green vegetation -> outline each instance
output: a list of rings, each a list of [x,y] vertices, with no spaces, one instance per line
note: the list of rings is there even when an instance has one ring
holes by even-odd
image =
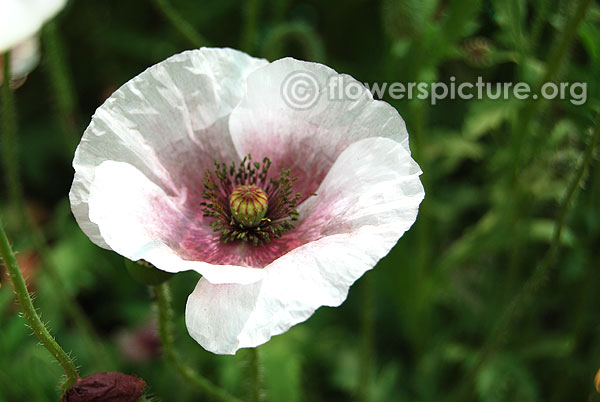
[[[273,402],[334,401],[404,402],[600,401],[593,379],[600,366],[600,170],[597,161],[600,126],[600,5],[589,0],[319,0],[92,1],[72,0],[58,17],[42,31],[42,63],[14,93],[3,93],[0,216],[41,318],[62,348],[73,357],[81,376],[116,370],[143,378],[148,384],[146,399],[173,402],[210,400],[208,395]],[[73,175],[70,165],[74,147],[96,108],[120,85],[167,56],[200,45],[238,48],[269,60],[287,56],[321,62],[366,83],[461,82],[525,82],[539,95],[545,81],[587,83],[586,103],[571,102],[580,92],[563,99],[442,99],[434,105],[427,99],[383,99],[395,106],[406,122],[413,156],[422,168],[426,196],[415,225],[381,263],[353,286],[346,302],[337,309],[323,307],[309,320],[254,351],[242,350],[235,356],[217,356],[206,352],[187,335],[183,315],[187,298],[199,276],[191,271],[169,278],[170,296],[165,284],[150,289],[131,278],[120,255],[95,247],[80,230],[70,212],[68,194]],[[4,266],[0,267],[0,402],[58,402],[64,370],[36,340],[25,323]],[[170,343],[166,361],[159,354],[155,296],[163,296],[160,314],[174,320],[161,328],[161,337]],[[183,362],[175,370],[168,360]],[[256,389],[259,377],[265,389]]]

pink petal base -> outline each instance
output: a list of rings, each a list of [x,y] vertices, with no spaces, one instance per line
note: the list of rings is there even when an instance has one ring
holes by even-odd
[[[311,240],[288,252],[263,269],[265,274],[261,281],[248,285],[229,284],[215,285],[203,277],[188,299],[186,310],[186,322],[190,335],[210,352],[233,355],[241,347],[254,347],[267,341],[273,336],[284,332],[292,326],[307,319],[319,306],[337,306],[343,302],[351,285],[385,255],[414,221],[424,193],[419,178],[421,171],[401,144],[386,138],[372,138],[359,141],[351,145],[341,154],[318,189],[319,196],[308,199],[299,209],[304,219],[294,232],[299,238]]]

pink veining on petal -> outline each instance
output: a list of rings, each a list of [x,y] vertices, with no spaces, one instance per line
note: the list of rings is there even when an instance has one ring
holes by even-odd
[[[158,240],[167,245],[185,260],[205,262],[216,265],[236,265],[257,268],[263,268],[292,250],[305,244],[335,233],[350,233],[354,226],[340,217],[351,211],[352,205],[344,204],[344,188],[319,194],[319,187],[332,168],[333,163],[322,153],[320,161],[314,153],[311,159],[302,157],[314,151],[308,145],[304,147],[294,143],[270,143],[269,149],[276,153],[270,173],[272,177],[278,169],[291,167],[292,176],[300,179],[294,185],[294,192],[299,191],[309,195],[316,191],[317,195],[309,198],[299,205],[300,217],[293,230],[263,246],[256,247],[242,242],[224,243],[220,241],[220,235],[210,227],[211,218],[203,217],[201,178],[206,167],[213,165],[207,153],[200,153],[196,161],[180,171],[180,182],[173,184],[178,194],[169,194],[169,198],[145,196],[149,203],[145,212],[146,226]],[[339,175],[340,180],[345,176],[353,177],[353,174]],[[336,180],[330,179],[334,185]]]
[[[159,237],[162,241],[178,253],[182,259],[206,262],[217,265],[237,265],[258,268],[263,268],[276,259],[293,249],[312,240],[305,236],[299,237],[295,230],[285,233],[281,238],[275,239],[265,245],[256,247],[243,242],[223,243],[218,232],[214,232],[210,224],[212,220],[203,216],[203,209],[197,197],[188,197],[179,210],[175,210],[166,204],[164,199],[153,199],[151,208],[156,218],[157,227],[153,234]]]
[[[349,145],[352,141],[341,141],[336,144],[330,144],[326,147],[321,143],[315,140],[313,136],[327,136],[326,132],[317,129],[305,121],[297,121],[292,124],[297,132],[308,133],[312,130],[316,131],[311,135],[302,135],[279,136],[275,134],[271,135],[264,135],[264,133],[254,132],[245,133],[239,144],[244,153],[249,153],[259,158],[269,157],[272,162],[270,173],[272,177],[277,175],[284,169],[290,169],[292,177],[298,178],[294,185],[294,191],[302,194],[301,202],[310,197],[317,189],[340,153]]]
[[[350,286],[389,252],[399,238],[414,222],[424,191],[419,179],[420,169],[400,143],[384,138],[373,138],[359,141],[349,146],[337,159],[318,189],[319,196],[308,199],[299,209],[304,219],[293,232],[297,239],[310,241],[284,255],[265,268],[266,275],[262,280],[249,286],[233,284],[215,285],[203,278],[188,299],[186,310],[186,321],[189,333],[205,348],[215,353],[232,354],[242,347],[254,347],[287,330],[292,326],[307,319],[319,306],[338,306],[345,299]]]
[[[229,114],[243,95],[245,77],[252,71],[267,64],[266,60],[256,59],[234,49],[217,49],[203,48],[177,54],[148,69],[119,88],[98,108],[77,149],[73,163],[76,173],[69,195],[73,212],[81,228],[98,245],[105,248],[111,248],[100,234],[98,225],[90,221],[88,200],[97,167],[105,161],[123,162],[133,166],[173,197],[178,196],[187,188],[191,190],[197,187],[190,185],[196,180],[201,184],[203,170],[212,163],[212,158],[232,159],[238,157],[228,131]],[[191,191],[188,197],[193,197],[195,191]]]
[[[363,126],[360,135],[341,135],[358,123],[346,117],[344,127],[332,125],[335,116],[328,116],[328,128],[316,124],[299,116],[271,113],[258,124],[241,124],[253,114],[248,111],[238,115],[236,125],[232,128],[230,118],[225,117],[217,120],[209,127],[195,130],[189,127],[185,141],[154,143],[143,163],[155,166],[149,179],[158,185],[168,197],[146,197],[146,207],[142,214],[146,228],[151,237],[168,246],[184,260],[205,262],[216,265],[234,265],[258,268],[263,268],[292,250],[305,244],[322,238],[332,231],[339,233],[351,230],[351,225],[339,220],[334,231],[329,224],[341,212],[334,195],[317,194],[319,187],[342,152],[362,135],[374,135]],[[273,162],[268,175],[273,178],[277,177],[282,169],[289,169],[292,177],[299,179],[294,183],[293,191],[302,193],[299,208],[302,213],[295,229],[286,233],[280,238],[258,247],[240,242],[224,243],[210,225],[212,218],[203,217],[203,181],[206,170],[212,171],[214,160],[229,165],[249,153],[259,162],[266,156]],[[228,133],[231,128],[238,131],[232,132],[233,138]],[[316,191],[316,197],[310,197]]]
[[[327,221],[334,219],[337,213],[334,200],[325,199],[322,195],[316,194],[315,207],[310,210],[310,217],[301,215],[294,230],[286,233],[280,238],[259,247],[240,242],[229,243],[225,244],[220,241],[219,234],[214,232],[210,226],[211,219],[203,216],[201,185],[197,182],[201,176],[197,170],[189,171],[188,180],[183,191],[187,192],[187,196],[179,211],[171,211],[158,205],[153,206],[153,211],[161,211],[157,215],[161,228],[154,233],[166,244],[178,252],[181,258],[188,260],[201,261],[217,265],[235,265],[262,268],[295,248],[325,236],[324,228]],[[330,158],[331,154],[341,153],[346,147],[346,143],[338,143],[339,152],[319,152],[307,138],[298,142],[262,141],[259,136],[245,136],[255,141],[248,144],[248,148],[255,151],[255,160],[261,160],[265,155],[273,161],[270,171],[270,177],[274,177],[283,169],[290,169],[292,177],[298,178],[293,187],[293,191],[303,193],[300,205],[316,191],[335,161]],[[337,229],[344,231],[344,225],[340,222]]]

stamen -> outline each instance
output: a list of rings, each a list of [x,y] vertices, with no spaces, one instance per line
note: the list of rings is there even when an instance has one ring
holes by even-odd
[[[215,161],[215,169],[214,174],[207,170],[205,175],[203,196],[207,201],[200,203],[205,207],[203,211],[205,217],[215,218],[211,223],[214,231],[222,233],[220,239],[224,243],[238,241],[249,242],[256,246],[268,243],[274,238],[279,238],[286,232],[295,228],[293,222],[298,220],[299,215],[296,209],[297,202],[301,197],[300,193],[293,194],[293,184],[298,178],[291,178],[289,170],[282,170],[279,179],[268,179],[268,172],[272,162],[267,158],[263,159],[262,163],[253,162],[250,153],[237,166],[234,162],[229,166]]]

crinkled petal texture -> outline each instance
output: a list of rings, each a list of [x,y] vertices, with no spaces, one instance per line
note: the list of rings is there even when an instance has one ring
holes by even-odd
[[[284,332],[294,325],[305,320],[320,306],[337,306],[343,302],[351,285],[390,251],[402,234],[413,224],[424,193],[419,177],[421,171],[401,144],[387,138],[372,138],[355,142],[342,152],[317,190],[318,195],[302,205],[301,211],[306,217],[297,230],[303,234],[311,233],[315,240],[292,250],[265,268],[266,275],[261,281],[249,285],[227,284],[213,284],[202,278],[189,298],[186,310],[186,320],[189,333],[206,349],[215,353],[232,354],[239,348],[256,346],[268,341],[270,337]]]
[[[0,0],[0,53],[4,52],[33,36],[39,31],[44,23],[56,15],[66,5],[66,0]]]
[[[82,230],[99,246],[113,250],[132,260],[143,259],[168,272],[195,270],[216,283],[226,282],[247,283],[260,279],[264,273],[260,270],[233,264],[218,253],[219,241],[204,219],[201,206],[204,174],[207,169],[212,168],[214,160],[235,161],[239,159],[231,140],[228,125],[228,116],[244,95],[245,79],[250,72],[268,63],[264,60],[253,58],[241,52],[230,49],[204,49],[178,54],[150,68],[121,87],[97,110],[78,147],[73,164],[76,172],[70,195],[72,210]]]
[[[133,260],[143,259],[168,272],[195,270],[203,276],[187,303],[186,320],[189,332],[203,347],[216,353],[232,354],[240,347],[256,346],[309,317],[320,305],[337,306],[344,300],[352,283],[385,256],[416,218],[418,207],[424,196],[419,167],[411,158],[404,121],[390,105],[376,100],[358,82],[323,65],[288,58],[269,63],[232,49],[201,49],[178,54],[150,68],[118,89],[96,112],[78,147],[74,162],[76,173],[70,195],[72,210],[81,228],[97,244]],[[270,175],[288,168],[297,179],[292,190],[303,194],[298,210],[300,217],[294,229],[264,246],[254,247],[241,242],[223,245],[201,208],[204,173],[216,160],[225,163],[238,162],[250,152],[256,161],[268,156],[273,163]],[[284,88],[292,75],[299,72],[310,77],[316,99],[311,108],[292,108]],[[359,89],[352,99],[330,100],[328,92],[330,80],[339,78]]]
[[[347,146],[360,139],[372,137],[387,137],[399,142],[408,150],[408,136],[404,122],[395,109],[385,102],[373,100],[372,94],[352,77],[339,74],[330,68],[321,64],[301,61],[285,57],[257,70],[248,77],[246,94],[240,105],[232,112],[230,125],[233,141],[241,156],[250,153],[257,157],[267,156],[274,162],[273,171],[288,169],[299,179],[294,186],[295,191],[302,193],[305,197],[315,191],[336,159]],[[315,105],[306,109],[299,109],[289,106],[295,94],[288,84],[297,76],[310,77],[306,84],[315,95]],[[331,99],[331,82],[354,86],[359,92],[350,99]]]

